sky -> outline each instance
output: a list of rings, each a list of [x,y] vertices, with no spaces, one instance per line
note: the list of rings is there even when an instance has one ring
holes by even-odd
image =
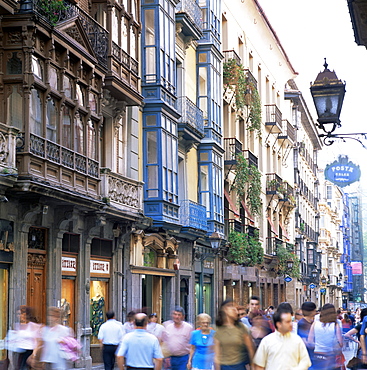
[[[367,49],[363,46],[359,46],[355,43],[354,34],[346,0],[258,0],[276,33],[294,68],[299,74],[295,80],[297,87],[301,90],[316,123],[317,117],[309,88],[319,72],[324,70],[324,58],[326,58],[329,70],[335,70],[337,77],[346,82],[346,92],[340,118],[342,126],[335,133],[346,133],[367,132],[367,102],[366,98],[367,76]],[[319,156],[319,167],[324,168],[326,164],[333,162],[341,154],[346,155],[356,164],[360,165],[362,174],[360,182],[344,188],[345,192],[356,192],[365,195],[364,202],[367,202],[367,140],[363,140],[366,149],[353,140],[348,139],[345,143],[340,141],[328,147],[324,147]]]

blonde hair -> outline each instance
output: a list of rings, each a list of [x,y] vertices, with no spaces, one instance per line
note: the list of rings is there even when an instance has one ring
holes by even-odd
[[[209,315],[205,313],[202,313],[197,316],[197,324],[200,325],[201,321],[206,319],[209,323],[210,324],[212,320],[210,315]]]

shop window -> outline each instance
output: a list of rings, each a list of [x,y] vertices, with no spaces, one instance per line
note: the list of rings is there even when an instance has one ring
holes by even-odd
[[[106,295],[108,291],[108,282],[99,280],[92,280],[90,283],[90,295],[91,299],[90,304],[90,324],[92,329],[91,344],[99,344],[98,336],[99,328],[105,321],[106,305],[107,299]]]
[[[95,256],[106,257],[111,257],[112,255],[112,242],[111,240],[107,240],[95,238],[92,240],[91,247],[91,255]]]
[[[145,247],[144,250],[144,266],[149,267],[156,267],[157,263],[156,253],[155,250],[151,249],[152,248]]]
[[[8,317],[7,312],[8,314],[8,269],[4,266],[0,265],[0,293],[2,305],[0,311],[0,334],[1,338],[5,338],[7,333],[8,325],[7,326]],[[2,362],[6,360],[6,351],[3,346],[0,352],[0,367]]]
[[[62,325],[70,327],[75,331],[75,278],[71,277],[66,278],[64,276],[62,280],[61,295],[61,306],[60,304],[61,311],[61,315]]]
[[[79,251],[79,234],[74,234],[66,233],[63,235],[62,246],[62,250],[63,252],[74,253],[78,253]]]

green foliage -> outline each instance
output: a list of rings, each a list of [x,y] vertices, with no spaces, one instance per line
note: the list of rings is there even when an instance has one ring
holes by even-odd
[[[250,211],[254,215],[260,216],[262,213],[261,188],[261,174],[257,167],[253,165],[249,165],[248,160],[241,154],[237,154],[237,162],[236,175],[234,183],[234,187],[236,188],[238,203],[240,203],[246,193],[246,199],[248,203]]]
[[[286,248],[284,247],[277,247],[276,251],[276,255],[278,259],[278,275],[284,275],[282,276],[288,275],[292,277],[293,278],[301,278],[300,269],[300,262],[296,255],[292,252],[291,244],[289,244]],[[293,265],[292,269],[289,269],[287,265],[288,265],[288,261],[293,261]]]
[[[237,64],[236,59],[230,59],[223,64],[223,82],[225,87],[234,90],[237,110],[243,109],[246,105],[249,109],[249,120],[250,124],[246,127],[250,131],[256,131],[258,137],[261,137],[262,109],[261,100],[258,91],[253,82],[252,83],[246,75],[245,70],[242,65]]]
[[[60,16],[60,12],[61,13],[67,9],[68,7],[64,2],[63,0],[39,0],[38,3],[37,3],[43,16],[45,16],[51,24],[51,25],[55,26],[59,20]]]
[[[230,261],[238,264],[242,264],[248,266],[253,266],[262,263],[263,257],[263,249],[259,240],[258,233],[256,230],[253,237],[243,233],[233,231],[228,235],[228,240],[230,244],[229,250],[227,256]]]

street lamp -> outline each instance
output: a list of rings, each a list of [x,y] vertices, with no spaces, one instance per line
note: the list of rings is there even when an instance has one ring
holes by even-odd
[[[293,268],[294,263],[292,259],[289,259],[287,262],[287,268],[288,270],[292,270]]]
[[[332,145],[337,138],[342,139],[352,139],[357,141],[366,149],[367,149],[358,136],[361,136],[365,139],[367,139],[367,133],[358,133],[336,134],[334,132],[336,128],[341,127],[340,120],[340,115],[345,93],[345,83],[338,79],[335,72],[328,69],[328,65],[325,57],[324,71],[319,73],[314,82],[310,88],[318,117],[318,127],[325,132],[318,135],[327,146]]]
[[[214,232],[209,236],[209,240],[211,244],[211,248],[216,250],[220,250],[219,249],[221,243],[221,239],[222,239],[219,233],[218,232]]]
[[[322,285],[326,285],[327,279],[325,276],[322,276],[320,280]]]
[[[315,269],[314,268],[311,272],[311,276],[312,280],[316,280],[318,273],[319,272]]]

